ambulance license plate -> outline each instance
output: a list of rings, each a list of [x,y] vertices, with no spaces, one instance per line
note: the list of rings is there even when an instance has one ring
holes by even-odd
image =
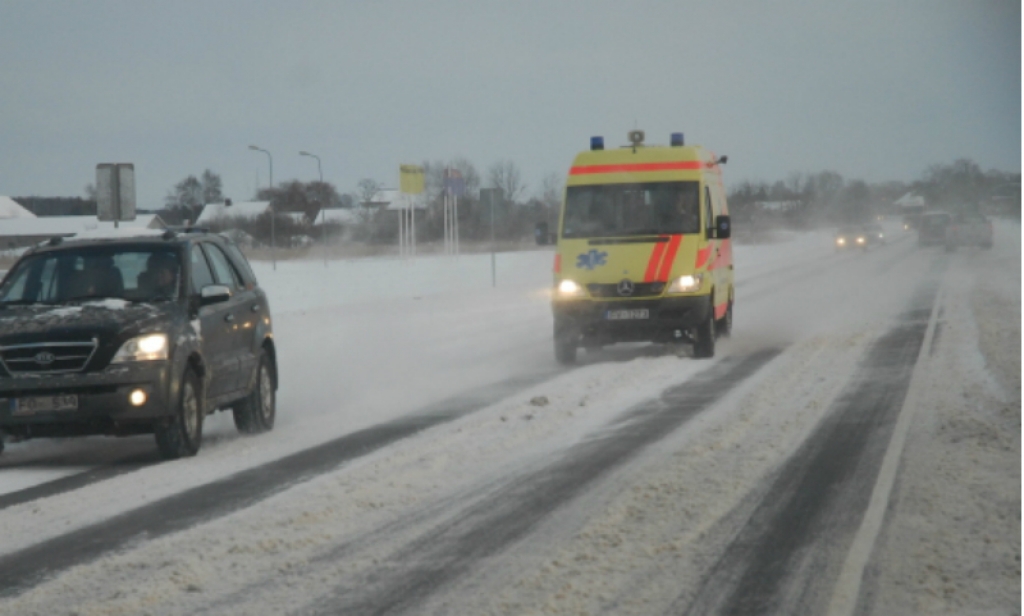
[[[69,394],[71,395],[59,395],[15,398],[10,401],[12,415],[30,415],[42,412],[73,411],[78,409],[78,399],[77,395]]]
[[[624,320],[647,319],[649,318],[649,309],[621,309],[619,310],[610,310],[606,312],[606,320]]]

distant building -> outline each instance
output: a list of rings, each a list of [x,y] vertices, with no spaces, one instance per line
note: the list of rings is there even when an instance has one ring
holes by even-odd
[[[233,218],[255,219],[268,210],[270,201],[250,201],[252,202],[214,203],[206,204],[196,222],[197,227],[208,224],[213,220]]]
[[[56,237],[68,237],[79,234],[115,230],[114,222],[101,222],[94,216],[60,216],[36,217],[30,213],[28,217],[1,217],[7,211],[0,203],[0,250],[10,250],[32,245]],[[116,228],[133,229],[162,229],[167,227],[157,214],[141,214],[132,221],[119,221]]]
[[[331,209],[323,209],[315,222],[318,224],[322,221],[322,217],[325,218],[327,223],[346,225],[360,223],[360,212],[355,208],[335,208]]]
[[[903,209],[923,209],[926,205],[926,199],[912,191],[907,193],[893,203],[894,206]]]
[[[29,218],[36,218],[36,215],[19,204],[9,197],[5,196],[0,196],[0,220],[6,219]]]
[[[799,201],[791,200],[793,201],[755,201],[753,205],[755,209],[764,212],[784,212],[798,208],[803,204]]]

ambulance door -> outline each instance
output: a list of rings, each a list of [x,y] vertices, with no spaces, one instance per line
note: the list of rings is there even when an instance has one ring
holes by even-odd
[[[717,204],[713,197],[713,192],[709,185],[705,183],[704,224],[704,236],[710,251],[708,262],[708,274],[712,277],[714,288],[713,306],[718,306],[728,301],[728,282],[724,277],[724,268],[720,267],[721,263],[721,248],[722,240],[714,239],[715,215],[718,210]]]

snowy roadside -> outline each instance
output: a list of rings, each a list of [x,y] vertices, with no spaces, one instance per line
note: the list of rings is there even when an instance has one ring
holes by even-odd
[[[1019,613],[1021,593],[1021,230],[1019,224],[997,224],[995,246],[991,252],[969,249],[953,255],[947,274],[938,348],[927,360],[927,375],[902,462],[901,472],[888,514],[889,522],[876,544],[878,550],[865,578],[867,613],[888,614],[1002,614]]]

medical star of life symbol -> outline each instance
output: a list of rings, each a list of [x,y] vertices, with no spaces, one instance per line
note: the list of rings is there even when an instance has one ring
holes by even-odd
[[[576,267],[591,270],[599,266],[606,264],[607,252],[599,252],[593,249],[588,252],[578,255]]]

